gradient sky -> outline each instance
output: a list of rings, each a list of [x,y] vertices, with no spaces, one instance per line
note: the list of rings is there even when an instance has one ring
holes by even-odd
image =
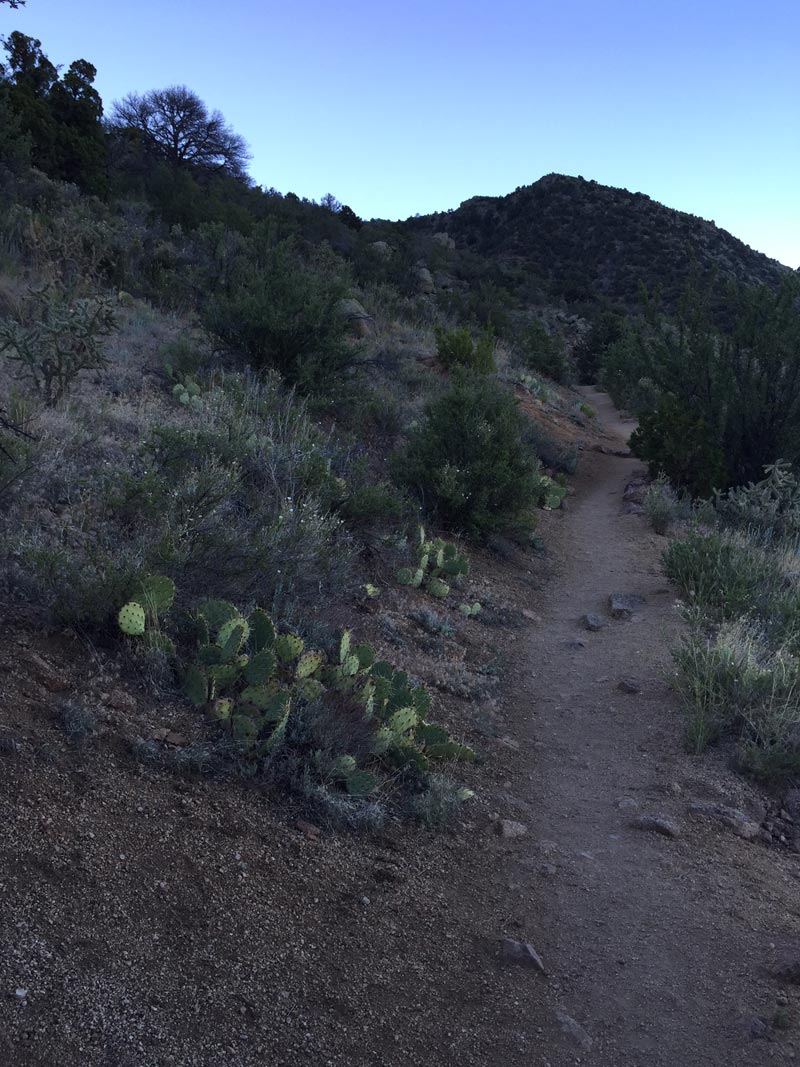
[[[403,3],[357,0],[337,4],[318,0],[185,0],[30,0],[23,11],[0,7],[0,33],[16,29],[39,38],[53,63],[85,58],[98,68],[97,84],[106,104],[128,92],[184,83],[221,112],[252,147],[251,174],[257,183],[316,199],[330,191],[364,217],[398,218],[454,207],[471,196],[504,194],[555,170],[646,193],[669,206],[712,219],[754,247],[790,265],[800,266],[800,0],[483,0],[407,0]]]

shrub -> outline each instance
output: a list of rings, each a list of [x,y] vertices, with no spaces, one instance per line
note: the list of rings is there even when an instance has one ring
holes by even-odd
[[[790,465],[779,461],[764,468],[765,478],[757,483],[732,489],[724,493],[716,492],[714,502],[717,513],[725,523],[741,528],[757,529],[767,534],[780,537],[800,535],[800,484]]]
[[[482,374],[492,374],[496,369],[494,354],[494,333],[491,327],[486,327],[475,342],[468,328],[464,327],[449,330],[438,325],[433,328],[437,345],[437,354],[440,361],[446,369],[463,368]]]
[[[520,347],[524,365],[529,370],[546,376],[559,383],[565,383],[569,377],[569,367],[564,347],[563,339],[557,336],[551,336],[538,320],[533,320],[526,328],[520,339]]]
[[[54,405],[65,396],[81,371],[102,369],[107,363],[101,343],[115,328],[113,307],[110,301],[98,298],[73,301],[51,289],[35,296],[26,312],[27,323],[9,320],[0,323],[0,352],[4,352],[9,360],[19,365],[20,376],[31,383],[47,405]]]
[[[427,510],[446,526],[483,537],[497,530],[530,529],[534,523],[534,513],[539,494],[538,464],[524,437],[524,421],[511,394],[498,383],[463,373],[455,379],[449,391],[429,404],[422,422],[412,433],[405,450],[395,456],[393,464],[398,478],[418,491]]]
[[[679,507],[679,499],[667,478],[662,473],[647,489],[643,501],[644,513],[656,533],[664,536],[678,515]]]
[[[346,342],[346,324],[338,308],[346,292],[345,280],[335,272],[331,263],[321,258],[311,263],[302,260],[292,242],[285,241],[272,248],[262,251],[256,262],[248,264],[242,275],[237,274],[233,283],[212,297],[202,311],[204,325],[225,345],[242,352],[256,370],[275,368],[289,384],[305,392],[326,390],[353,359],[353,347]]]
[[[663,554],[666,576],[675,583],[688,602],[697,606],[704,614],[713,619],[727,620],[768,608],[771,594],[782,586],[782,576],[778,562],[758,547],[720,532],[691,530],[685,538],[671,543]]]
[[[662,397],[656,410],[642,416],[630,439],[630,446],[634,454],[647,462],[650,473],[654,476],[663,471],[674,484],[684,486],[695,496],[709,496],[714,489],[727,483],[728,475],[724,456],[718,437],[702,416],[691,410],[671,394]]]
[[[693,626],[673,653],[679,672],[677,683],[687,711],[687,740],[692,750],[698,754],[723,734],[735,734],[743,744],[744,765],[760,777],[774,779],[797,773],[800,769],[800,661],[784,646],[771,647],[767,634],[759,625],[742,618],[726,624],[714,635],[706,636],[695,618]]]

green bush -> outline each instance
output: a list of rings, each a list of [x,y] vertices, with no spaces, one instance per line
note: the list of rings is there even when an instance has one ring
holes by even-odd
[[[417,491],[427,511],[444,525],[481,538],[497,530],[531,529],[535,521],[534,514],[540,491],[538,464],[531,448],[525,445],[524,420],[511,393],[496,382],[463,373],[456,377],[450,389],[443,395],[429,404],[422,422],[412,433],[406,448],[394,457],[393,466],[397,478]]]
[[[346,339],[346,323],[340,312],[340,302],[346,294],[346,283],[329,258],[321,255],[309,262],[302,259],[292,241],[286,241],[260,252],[254,263],[243,263],[229,286],[211,296],[201,311],[205,327],[226,346],[243,353],[256,370],[275,368],[290,385],[305,393],[326,391],[353,359],[353,349]]]
[[[475,342],[467,326],[448,330],[438,325],[434,329],[437,346],[437,354],[440,361],[446,369],[463,368],[482,374],[492,374],[496,369],[494,354],[494,333],[491,327],[486,327]]]
[[[538,320],[533,320],[527,327],[521,336],[519,344],[524,365],[529,370],[563,384],[569,379],[569,368],[562,337],[551,336]]]
[[[637,428],[630,437],[631,450],[648,464],[651,475],[657,476],[662,470],[673,484],[686,487],[694,496],[709,496],[716,487],[727,485],[728,475],[725,456],[718,435],[701,414],[681,402],[678,397],[669,394],[662,397],[655,411],[642,415]]]

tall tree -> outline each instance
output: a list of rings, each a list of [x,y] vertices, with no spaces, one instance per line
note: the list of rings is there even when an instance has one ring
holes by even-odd
[[[31,144],[31,162],[53,178],[73,182],[90,192],[101,192],[105,182],[105,145],[102,124],[102,100],[93,85],[96,69],[85,60],[75,60],[60,79],[58,69],[43,52],[40,40],[13,31],[3,43],[7,56],[6,64],[0,64],[0,80],[8,106],[17,119],[23,132],[29,135]]]
[[[201,99],[186,86],[173,86],[160,90],[152,90],[143,94],[132,93],[114,104],[111,122],[117,129],[126,130],[140,137],[147,146],[175,166],[190,165],[209,171],[223,171],[238,177],[244,177],[249,156],[245,141],[228,125],[219,111],[210,112]]]

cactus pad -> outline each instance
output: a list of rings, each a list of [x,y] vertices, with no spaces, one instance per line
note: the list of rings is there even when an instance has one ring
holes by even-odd
[[[300,659],[296,668],[295,675],[298,680],[310,678],[322,665],[322,656],[318,653],[305,653]]]
[[[368,670],[374,664],[376,656],[374,649],[369,644],[360,644],[354,648],[354,654],[358,659],[361,670]]]
[[[299,637],[293,634],[281,634],[275,638],[274,646],[277,657],[284,663],[288,663],[300,656],[303,652],[304,644],[303,640]]]
[[[132,601],[123,605],[118,614],[118,623],[122,631],[129,636],[139,636],[145,633],[145,612],[143,607],[138,602]]]
[[[240,649],[249,636],[249,623],[242,617],[237,615],[221,625],[216,640],[217,645],[222,648],[226,656],[232,656],[237,655]]]
[[[433,596],[440,599],[447,597],[450,592],[450,586],[439,578],[431,578],[427,586],[428,592]]]
[[[357,797],[365,797],[374,791],[377,785],[376,779],[367,771],[360,770],[355,772],[348,777],[345,783],[348,794]]]
[[[264,685],[275,673],[277,662],[274,653],[267,648],[251,656],[244,668],[244,677],[249,685]]]
[[[404,707],[393,713],[389,720],[388,726],[396,736],[400,736],[409,732],[417,725],[418,719],[416,711],[411,707]]]
[[[239,613],[235,606],[227,601],[210,599],[204,602],[200,608],[200,613],[206,620],[209,628],[214,631],[218,631],[225,623],[234,618],[238,617]]]
[[[350,654],[351,638],[351,632],[348,630],[344,630],[341,637],[339,649],[339,662],[343,664]]]
[[[341,755],[334,760],[331,766],[330,773],[333,778],[337,780],[344,780],[351,776],[357,769],[356,759],[350,755]]]
[[[143,579],[137,593],[133,599],[146,609],[152,611],[156,614],[162,614],[168,611],[173,605],[175,594],[175,584],[169,577],[155,575]]]
[[[268,614],[260,608],[256,608],[248,617],[250,628],[250,647],[254,653],[272,648],[275,638],[275,629],[272,620]]]
[[[209,681],[207,676],[198,666],[192,665],[187,670],[184,678],[183,687],[184,692],[191,703],[198,707],[203,705],[208,701]]]

